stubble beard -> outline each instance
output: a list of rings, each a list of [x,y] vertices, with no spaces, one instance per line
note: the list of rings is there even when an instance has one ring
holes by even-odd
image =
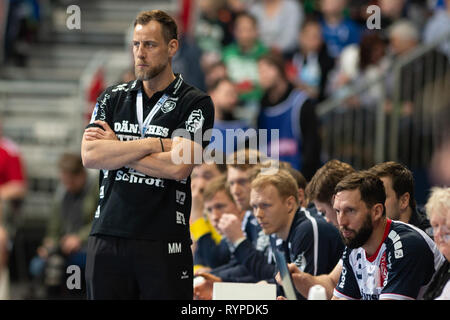
[[[138,70],[138,66],[135,66],[135,76],[137,80],[146,81],[150,80],[158,76],[165,69],[166,65],[161,64],[146,70]]]
[[[343,237],[341,231],[340,234],[342,239],[344,243],[348,248],[353,249],[361,247],[367,242],[371,235],[373,231],[373,225],[371,220],[370,215],[368,215],[361,228],[356,232],[355,231],[355,236],[352,238],[347,238]]]

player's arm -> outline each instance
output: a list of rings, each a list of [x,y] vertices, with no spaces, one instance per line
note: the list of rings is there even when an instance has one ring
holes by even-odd
[[[195,166],[194,161],[196,159],[201,159],[202,151],[202,146],[191,140],[179,137],[175,137],[172,141],[172,147],[170,151],[166,152],[153,153],[140,159],[135,159],[134,161],[130,162],[128,166],[138,171],[150,176],[169,179],[180,180],[187,178],[191,173],[194,166]],[[199,155],[193,159],[195,154]]]
[[[0,199],[5,200],[17,200],[21,199],[25,196],[26,192],[26,185],[24,181],[9,181],[0,187]]]
[[[105,121],[95,121],[96,127],[88,127],[84,133],[81,146],[81,153],[83,164],[86,168],[97,169],[104,169],[113,170],[125,166],[134,161],[142,158],[151,153],[161,151],[161,144],[158,138],[151,138],[129,141],[119,141],[114,132]]]
[[[342,270],[342,266],[338,263],[335,267],[331,273],[322,275],[314,276],[308,273],[300,271],[295,264],[289,264],[288,267],[293,281],[296,289],[305,297],[307,297],[309,292],[310,288],[315,285],[320,285],[324,287],[327,295],[327,299],[331,299],[333,296],[333,291],[337,284],[340,275]]]
[[[203,150],[209,142],[209,138],[205,140],[205,132],[213,127],[214,113],[214,107],[209,97],[202,97],[199,101],[194,101],[181,117],[175,130],[172,134],[172,143],[171,150],[167,152],[161,152],[149,155],[143,158],[132,162],[129,166],[138,171],[151,176],[170,179],[181,180],[186,178],[190,175],[195,164],[200,164],[202,160]]]

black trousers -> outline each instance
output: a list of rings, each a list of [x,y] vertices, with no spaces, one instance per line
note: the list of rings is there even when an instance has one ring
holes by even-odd
[[[140,240],[101,235],[89,236],[87,248],[86,279],[87,298],[91,300],[104,299],[140,299],[193,300],[193,259],[189,241],[162,241]]]

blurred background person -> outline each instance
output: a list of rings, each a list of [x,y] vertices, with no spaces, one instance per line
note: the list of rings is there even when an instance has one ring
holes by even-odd
[[[353,44],[344,48],[337,62],[337,67],[330,80],[328,89],[330,94],[340,94],[345,90],[337,91],[350,84],[363,83],[369,83],[388,70],[391,65],[387,57],[387,42],[378,31],[363,33],[360,44]],[[372,86],[363,94],[358,96],[364,106],[374,107],[381,97],[379,86]]]
[[[202,51],[202,67],[205,68],[210,64],[220,60],[223,47],[231,43],[233,37],[229,23],[231,22],[229,16],[221,14],[225,2],[221,0],[201,0],[195,2],[199,12],[198,17],[195,23],[194,32],[195,41]]]
[[[450,0],[445,0],[444,7],[439,9],[435,11],[432,17],[427,21],[423,36],[424,39],[424,43],[428,44],[438,40],[441,37],[446,34],[450,33]],[[450,60],[450,41],[448,40],[442,43],[439,47],[442,53],[446,54]]]
[[[0,283],[3,288],[0,292],[0,299],[9,299],[9,279],[8,258],[16,230],[22,204],[26,194],[27,186],[25,172],[22,157],[18,146],[11,140],[3,135],[2,120],[0,117]]]
[[[264,129],[269,130],[267,135],[268,141],[267,151],[271,148],[271,130],[279,130],[279,140],[272,143],[278,143],[279,153],[279,159],[290,163],[292,167],[298,170],[303,174],[308,182],[320,165],[320,138],[318,130],[319,123],[315,111],[315,102],[309,98],[305,92],[298,89],[288,80],[285,70],[285,63],[281,55],[274,53],[269,53],[261,58],[258,62],[260,82],[261,86],[264,90],[264,95],[261,101],[261,109],[258,121],[258,129]]]
[[[434,239],[439,250],[444,256],[446,260],[439,270],[436,273],[430,285],[424,295],[424,299],[429,300],[433,299],[440,300],[450,300],[450,188],[435,187],[431,190],[431,194],[427,202],[426,207],[427,214],[430,220],[434,233]]]
[[[262,95],[262,90],[259,84],[258,71],[258,59],[268,51],[267,47],[262,43],[259,37],[258,24],[254,16],[248,13],[242,12],[235,18],[234,31],[235,42],[225,47],[222,54],[224,62],[227,68],[228,77],[237,85],[240,103],[243,108],[242,117],[250,121],[254,120],[255,115],[257,111],[257,104]]]
[[[215,111],[214,129],[218,130],[217,137],[213,132],[213,139],[212,137],[210,147],[227,155],[232,153],[245,146],[246,141],[250,139],[256,140],[256,131],[249,131],[250,135],[240,134],[241,130],[245,132],[251,128],[248,121],[237,119],[235,115],[238,102],[238,93],[235,84],[228,78],[221,78],[211,85],[208,92],[213,102]]]
[[[97,178],[88,174],[87,170],[83,166],[80,155],[66,153],[61,156],[58,166],[61,184],[56,192],[47,227],[47,233],[41,245],[37,250],[37,256],[33,258],[30,264],[30,273],[33,277],[34,284],[31,288],[30,296],[42,294],[39,290],[38,285],[44,285],[46,298],[61,298],[65,290],[65,283],[64,278],[66,267],[70,265],[78,265],[84,273],[86,258],[86,245],[92,222],[97,205],[99,195]],[[105,191],[102,189],[100,195]]]
[[[297,38],[298,39],[299,49],[294,55],[291,61],[288,73],[292,82],[302,90],[308,93],[310,97],[320,102],[325,99],[325,90],[330,72],[334,67],[334,59],[329,56],[328,51],[323,41],[322,34],[322,28],[320,22],[315,18],[307,18],[303,24]]]
[[[172,60],[172,65],[174,72],[182,74],[184,80],[201,90],[205,91],[206,89],[204,72],[201,65],[202,60],[201,60],[203,52],[192,33],[182,29],[183,24],[178,21],[177,22],[179,29],[179,48]]]
[[[304,15],[303,8],[298,0],[260,0],[255,2],[250,6],[249,11],[257,19],[260,36],[262,41],[267,47],[278,50],[286,56],[292,56],[297,44],[297,33],[303,23]]]
[[[36,43],[41,20],[41,5],[38,0],[8,0],[9,4],[6,28],[4,45],[5,53],[5,62],[19,66],[26,66],[28,58],[27,53],[31,46]]]
[[[348,2],[347,0],[320,0],[320,12],[322,15],[322,21],[321,19],[323,37],[328,49],[329,54],[334,58],[338,57],[345,46],[355,43],[359,43],[361,30],[360,26],[349,18],[344,16],[344,10]]]

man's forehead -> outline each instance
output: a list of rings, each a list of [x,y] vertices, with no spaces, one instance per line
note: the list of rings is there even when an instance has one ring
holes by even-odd
[[[260,200],[260,199],[267,200],[271,200],[277,197],[278,197],[278,191],[273,185],[269,184],[256,189],[254,188],[251,189],[251,197]]]
[[[214,173],[218,170],[215,164],[206,164],[207,163],[194,167],[193,172],[198,173],[196,174]]]
[[[227,170],[227,179],[231,179],[232,178],[236,179],[243,178],[248,178],[248,170],[242,170],[237,168],[231,167],[230,166]]]
[[[209,201],[212,202],[231,202],[234,201],[230,198],[225,190],[218,190],[214,195]],[[207,201],[206,201],[204,202],[209,202]]]
[[[146,25],[138,24],[134,27],[133,35],[134,39],[136,37],[147,37],[150,39],[145,39],[147,40],[151,40],[150,38],[155,37],[163,37],[161,25],[156,21],[149,21]]]
[[[355,190],[344,190],[339,192],[335,194],[334,199],[334,203],[333,207],[334,207],[338,204],[342,205],[343,204],[357,204],[360,200],[361,202],[361,195],[359,190],[357,189],[353,189]]]

